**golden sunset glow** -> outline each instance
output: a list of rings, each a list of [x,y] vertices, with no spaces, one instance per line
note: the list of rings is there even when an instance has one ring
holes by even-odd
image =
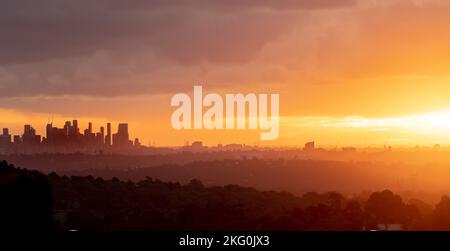
[[[15,134],[22,133],[24,122],[31,123],[42,135],[47,121],[52,117],[55,125],[63,125],[65,120],[78,119],[83,129],[90,120],[98,128],[108,122],[129,122],[131,137],[139,137],[144,145],[177,146],[189,141],[201,140],[207,144],[230,143],[273,145],[303,145],[305,141],[316,140],[319,145],[332,146],[337,144],[374,146],[398,144],[412,146],[450,143],[450,75],[450,37],[448,26],[450,5],[441,1],[345,1],[345,3],[314,8],[297,6],[289,11],[283,8],[250,6],[245,15],[239,12],[231,13],[214,6],[202,7],[215,12],[214,19],[191,8],[174,22],[183,26],[183,32],[178,31],[169,23],[167,27],[141,27],[143,22],[137,22],[134,28],[116,32],[130,32],[139,39],[116,35],[117,44],[106,40],[96,48],[96,40],[85,50],[83,44],[68,41],[66,53],[46,55],[44,50],[33,50],[31,56],[17,54],[14,61],[6,61],[0,69],[0,122]],[[170,116],[174,109],[170,104],[171,97],[178,92],[191,93],[193,85],[202,84],[206,93],[280,93],[280,137],[275,141],[258,142],[258,132],[250,130],[198,130],[175,131],[170,125]],[[157,38],[147,34],[147,30],[161,32]],[[223,30],[217,37],[211,36],[215,30]],[[185,38],[182,47],[178,43],[181,35]],[[164,5],[160,11],[168,11]]]
[[[147,246],[153,248],[158,242],[167,248],[261,247],[282,250],[283,238],[291,238],[295,246],[304,247],[307,237],[329,231],[450,230],[450,0],[96,0],[46,0],[34,1],[0,0],[0,215],[0,229],[13,234],[16,230],[34,233],[80,231],[66,239],[103,232],[142,232]],[[313,238],[313,245],[342,243],[347,247],[355,241],[345,233],[328,242]],[[129,247],[136,242],[118,238],[110,243]],[[407,241],[402,235],[401,242],[414,244],[420,234]],[[284,231],[298,231],[299,238]],[[375,242],[385,244],[377,237]]]

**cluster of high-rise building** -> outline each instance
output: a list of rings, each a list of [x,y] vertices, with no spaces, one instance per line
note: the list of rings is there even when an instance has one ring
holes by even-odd
[[[22,135],[14,135],[12,138],[8,128],[4,128],[0,137],[0,148],[4,150],[34,150],[38,149],[44,151],[71,151],[117,149],[129,149],[134,146],[141,146],[138,137],[133,141],[129,140],[128,123],[119,123],[117,133],[112,134],[111,127],[111,123],[107,123],[106,128],[102,126],[99,132],[93,132],[92,125],[90,121],[87,128],[81,133],[76,119],[72,121],[66,121],[63,128],[54,127],[52,123],[48,123],[46,127],[46,136],[42,137],[36,134],[36,130],[30,125],[24,125],[24,130]]]

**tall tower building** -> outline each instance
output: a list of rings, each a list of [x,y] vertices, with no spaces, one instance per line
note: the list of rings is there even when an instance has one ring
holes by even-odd
[[[105,144],[109,146],[112,142],[111,141],[112,134],[111,136],[111,123],[107,123],[107,132],[105,140]]]
[[[52,142],[54,138],[53,135],[53,127],[51,123],[48,123],[46,127],[46,138],[48,142]]]
[[[28,135],[31,134],[32,130],[32,129],[31,125],[26,124],[25,126],[24,124],[24,135]]]
[[[127,140],[129,140],[128,128],[128,124],[126,123],[120,123],[118,126],[118,134],[122,137]]]
[[[66,121],[64,127],[65,134],[68,135],[70,134],[71,124],[71,122],[70,121]]]
[[[103,145],[105,142],[105,133],[103,125],[102,127],[101,125],[100,130],[101,144]]]
[[[118,126],[118,131],[117,133],[113,135],[113,145],[121,147],[130,145],[133,143],[129,140],[128,125],[127,123],[120,123]]]
[[[77,120],[73,120],[73,122],[72,122],[75,133],[78,134],[79,132],[78,125],[78,121]]]
[[[11,142],[11,134],[10,136],[8,128],[3,128],[3,133],[0,138],[1,138],[0,144],[0,148],[1,146],[5,147],[9,146]]]
[[[40,136],[35,134],[37,133],[36,132],[34,128],[30,125],[24,125],[24,132],[22,137],[23,143],[31,145],[34,144],[39,144],[40,142]]]

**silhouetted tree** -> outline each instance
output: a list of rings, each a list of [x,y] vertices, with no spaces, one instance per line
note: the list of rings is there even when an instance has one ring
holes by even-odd
[[[12,165],[8,165],[4,160],[0,164],[0,198],[1,202],[0,211],[0,230],[24,231],[47,230],[47,231],[56,230],[56,226],[52,216],[52,202],[51,189],[47,177],[39,173],[40,172],[15,169]]]
[[[380,192],[374,192],[369,198],[366,204],[365,211],[368,218],[367,219],[369,226],[374,227],[375,224],[386,224],[384,225],[395,223],[400,224],[404,224],[407,228],[411,222],[421,216],[417,208],[413,205],[407,205],[403,203],[402,198],[398,195],[393,194],[390,190],[385,190]]]
[[[443,230],[450,230],[450,197],[446,196],[443,196],[440,201],[436,206],[434,211],[432,214],[432,224],[433,228]]]
[[[347,230],[361,230],[363,229],[364,221],[364,213],[359,202],[354,200],[348,202],[344,210],[343,209],[343,214],[344,222],[340,224],[344,224],[343,228]]]

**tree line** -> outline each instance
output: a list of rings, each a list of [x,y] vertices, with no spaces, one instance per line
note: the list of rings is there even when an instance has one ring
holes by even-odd
[[[96,178],[92,176],[61,176],[55,173],[45,175],[37,171],[16,168],[3,160],[0,164],[0,229],[5,230],[46,230],[51,231],[74,230],[290,230],[365,230],[389,228],[394,225],[405,230],[440,229],[450,229],[450,198],[444,195],[440,202],[433,207],[419,200],[404,201],[401,197],[388,190],[374,192],[365,196],[356,196],[348,197],[336,192],[319,193],[310,192],[297,197],[288,192],[260,191],[253,188],[234,185],[218,186],[206,186],[200,181],[195,179],[186,184],[174,182],[165,182],[147,177],[139,182],[125,181],[114,178],[110,179]]]

